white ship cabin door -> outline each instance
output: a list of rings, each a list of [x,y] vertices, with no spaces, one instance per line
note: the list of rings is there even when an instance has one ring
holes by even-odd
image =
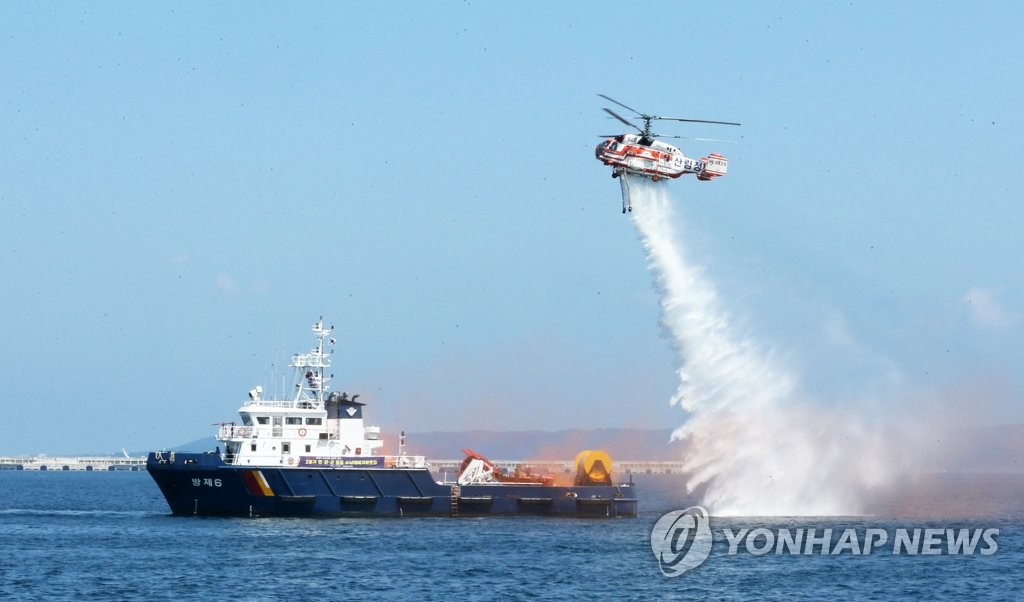
[[[281,437],[283,433],[282,432],[282,428],[283,418],[280,416],[272,416],[272,437]]]

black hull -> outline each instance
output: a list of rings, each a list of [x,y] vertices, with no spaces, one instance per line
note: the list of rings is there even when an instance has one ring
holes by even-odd
[[[637,517],[637,500],[633,485],[550,486],[514,484],[452,486],[437,483],[427,468],[328,468],[244,466],[227,465],[216,453],[150,453],[146,467],[165,497],[173,514],[209,516],[460,516],[527,515],[579,517]]]

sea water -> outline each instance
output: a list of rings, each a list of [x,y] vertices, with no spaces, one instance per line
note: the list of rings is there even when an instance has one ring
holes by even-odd
[[[878,498],[870,516],[855,517],[717,518],[710,508],[714,546],[703,565],[675,577],[664,577],[651,547],[651,529],[662,514],[701,503],[685,492],[685,479],[676,475],[634,475],[641,499],[639,518],[602,520],[515,517],[468,518],[208,518],[171,516],[159,491],[146,472],[91,473],[4,471],[0,473],[0,598],[17,600],[352,599],[479,600],[540,598],[657,600],[666,599],[825,599],[954,598],[1019,599],[1024,589],[1024,475],[923,475]],[[732,555],[723,531],[796,529],[886,529],[931,527],[999,529],[995,554],[894,555],[886,545],[868,554],[752,554],[742,546]]]

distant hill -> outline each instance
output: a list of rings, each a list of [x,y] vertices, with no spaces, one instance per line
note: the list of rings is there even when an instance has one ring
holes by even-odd
[[[964,472],[1024,473],[1024,424],[1009,424],[982,428],[968,427],[962,431],[950,433],[952,440],[946,441],[934,459],[934,470],[953,473]]]
[[[199,452],[203,452],[212,450],[221,444],[214,437],[210,436],[192,441],[172,448],[177,451]]]

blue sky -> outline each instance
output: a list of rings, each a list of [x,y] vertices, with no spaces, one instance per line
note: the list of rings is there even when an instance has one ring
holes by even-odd
[[[6,3],[0,6],[0,315],[1,453],[73,453],[166,447],[213,433],[212,422],[231,419],[249,387],[271,385],[289,355],[311,345],[308,327],[322,313],[339,328],[335,388],[363,393],[371,420],[389,431],[679,426],[686,416],[667,403],[677,385],[676,359],[660,328],[658,300],[635,229],[620,213],[618,185],[592,156],[598,135],[621,128],[603,114],[601,92],[650,113],[743,122],[741,128],[666,123],[666,133],[737,140],[735,145],[680,141],[686,154],[724,153],[730,160],[729,176],[708,184],[684,179],[671,184],[683,234],[743,335],[794,365],[808,390],[837,404],[876,395],[897,380],[901,391],[977,405],[977,423],[1022,421],[1024,294],[1019,265],[1022,235],[1022,10],[1012,2],[921,10],[911,3],[669,4],[663,7],[614,3],[396,3],[254,4]]]

